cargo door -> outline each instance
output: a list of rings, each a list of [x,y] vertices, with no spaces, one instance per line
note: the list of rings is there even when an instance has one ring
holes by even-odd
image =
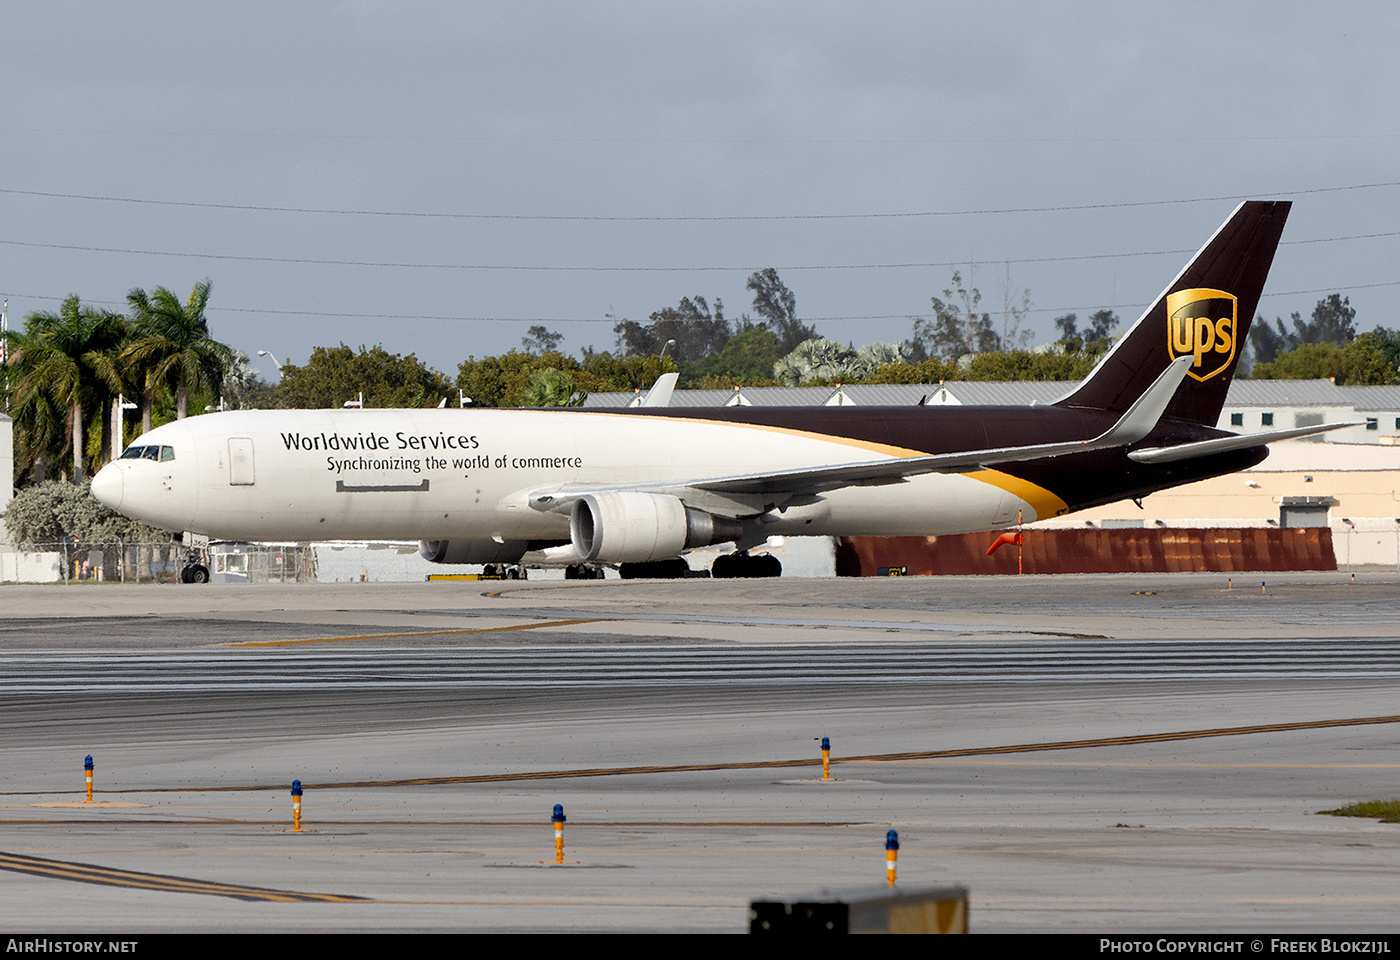
[[[230,438],[228,442],[229,454],[230,485],[253,485],[255,481],[255,474],[253,444],[251,438]]]

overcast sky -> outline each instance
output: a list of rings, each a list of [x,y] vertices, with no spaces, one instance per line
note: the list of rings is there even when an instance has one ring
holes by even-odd
[[[800,316],[838,341],[902,340],[959,268],[997,315],[1009,290],[1030,290],[1035,340],[1051,339],[1055,315],[1110,307],[1131,322],[1244,196],[1296,200],[1260,309],[1268,316],[1309,313],[1320,296],[1340,290],[1358,310],[1358,329],[1399,325],[1400,235],[1400,208],[1400,7],[1392,2],[1030,3],[378,3],[79,3],[7,4],[0,26],[0,278],[12,328],[71,294],[123,310],[128,289],[213,283],[209,314],[215,336],[256,357],[259,348],[300,364],[316,345],[382,345],[454,376],[459,361],[516,348],[533,322],[565,334],[565,349],[614,348],[611,316],[639,320],[689,294],[722,299],[728,317],[752,310],[746,276],[771,265],[794,292]]]

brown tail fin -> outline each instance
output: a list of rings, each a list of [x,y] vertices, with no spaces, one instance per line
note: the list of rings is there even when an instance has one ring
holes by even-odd
[[[1096,408],[1119,413],[1127,410],[1174,358],[1190,354],[1195,358],[1187,376],[1164,416],[1213,427],[1218,419],[1292,203],[1288,201],[1248,201],[1241,204],[1138,321],[1121,338],[1076,390],[1058,402],[1061,406]]]

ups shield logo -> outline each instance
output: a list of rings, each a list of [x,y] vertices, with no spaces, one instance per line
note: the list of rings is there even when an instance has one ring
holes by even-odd
[[[1194,361],[1187,373],[1196,380],[1205,381],[1221,373],[1232,363],[1236,353],[1237,297],[1217,289],[1194,288],[1170,293],[1166,299],[1169,357],[1194,356]]]

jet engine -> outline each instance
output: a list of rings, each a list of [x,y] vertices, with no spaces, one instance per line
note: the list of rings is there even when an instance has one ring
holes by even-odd
[[[442,564],[459,564],[518,563],[531,544],[526,540],[509,541],[451,539],[447,540],[424,540],[419,542],[419,554],[430,562]]]
[[[574,502],[570,522],[571,541],[581,561],[609,563],[642,562],[677,557],[684,549],[735,540],[742,535],[742,524],[738,520],[717,516],[687,506],[676,497],[630,491],[587,494]]]

